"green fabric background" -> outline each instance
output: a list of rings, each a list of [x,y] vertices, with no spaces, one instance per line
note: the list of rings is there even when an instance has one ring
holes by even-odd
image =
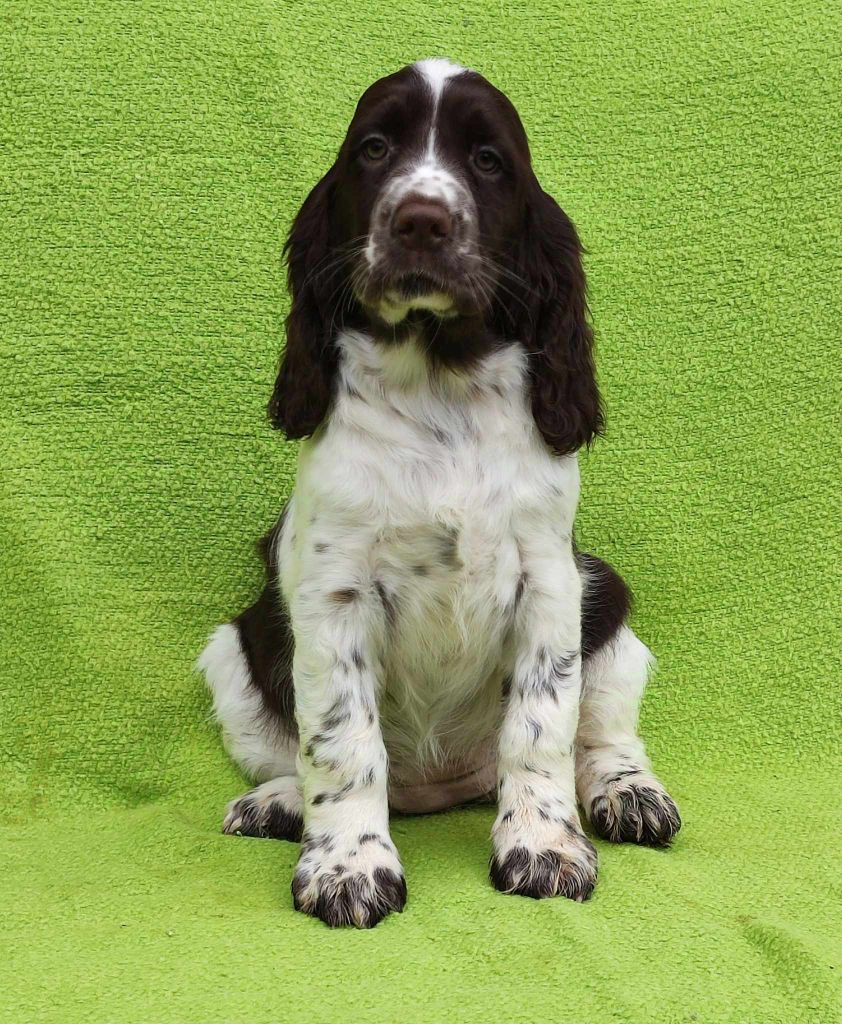
[[[839,5],[799,0],[564,3],[551,0],[309,4],[266,0],[6,2],[0,11],[0,829],[0,1019],[4,1022],[202,1022],[655,1022],[834,1022],[842,1020],[839,587],[840,109],[842,22]],[[332,159],[359,93],[375,77],[427,54],[446,54],[486,73],[521,109],[540,179],[577,221],[585,242],[610,435],[585,459],[580,540],[621,568],[637,592],[636,627],[661,659],[644,705],[643,728],[658,769],[680,804],[686,825],[671,852],[598,845],[602,874],[591,903],[535,902],[497,895],[485,881],[492,811],[476,809],[393,823],[411,887],[408,910],[369,933],[335,932],[292,911],[289,888],[294,846],[219,835],[223,804],[246,787],[223,753],[192,663],[208,631],[254,595],[260,573],[251,542],[274,518],[292,485],[295,452],[263,421],[287,303],[279,252],[291,215]]]

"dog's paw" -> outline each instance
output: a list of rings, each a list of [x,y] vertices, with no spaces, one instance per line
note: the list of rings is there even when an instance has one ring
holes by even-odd
[[[660,783],[651,775],[631,774],[607,783],[603,792],[593,799],[588,810],[588,817],[594,830],[600,837],[615,842],[626,842],[663,847],[668,846],[681,827],[681,819],[677,806]]]
[[[389,837],[366,832],[352,841],[336,841],[326,834],[315,838],[307,833],[302,844],[302,853],[291,885],[295,909],[318,918],[331,927],[353,926],[359,928],[372,928],[391,912],[402,912],[407,898],[407,887],[397,852]]]
[[[597,857],[595,849],[576,822],[564,821],[549,837],[547,828],[540,828],[531,836],[528,831],[497,829],[495,833],[495,852],[491,859],[490,874],[493,885],[502,892],[542,899],[559,895],[578,902],[586,901],[593,892],[597,877]]]
[[[298,842],[301,838],[303,827],[303,819],[301,811],[301,797],[293,778],[272,780],[257,787],[230,803],[222,827],[224,833],[260,838],[272,838]]]

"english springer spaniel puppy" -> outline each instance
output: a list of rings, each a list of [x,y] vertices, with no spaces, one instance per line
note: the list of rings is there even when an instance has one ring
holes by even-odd
[[[332,925],[371,926],[406,903],[405,875],[389,830],[389,812],[429,812],[480,799],[497,799],[490,878],[502,893],[585,900],[596,884],[597,856],[580,823],[577,799],[596,834],[606,839],[666,846],[680,827],[679,811],[653,772],[635,725],[652,655],[627,625],[629,591],[610,565],[575,548],[574,521],[580,487],[577,451],[602,430],[580,243],[570,220],[535,179],[525,132],[512,103],[480,75],[443,60],[425,60],[377,81],[363,94],[335,163],[305,200],[286,243],[292,299],[285,349],[268,411],[273,424],[301,443],[295,494],[261,546],[268,582],[255,604],[213,634],[201,658],[228,753],[258,785],[229,806],[224,832],[302,842],[292,886],[295,907]]]

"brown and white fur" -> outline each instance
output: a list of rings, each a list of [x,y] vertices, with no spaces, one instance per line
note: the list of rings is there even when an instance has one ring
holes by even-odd
[[[303,841],[292,887],[296,907],[333,925],[372,926],[407,900],[401,861],[389,833],[389,810],[424,812],[497,795],[490,879],[502,892],[587,899],[596,881],[597,857],[578,820],[580,803],[596,833],[608,839],[667,845],[680,826],[678,811],[651,768],[635,726],[652,656],[627,625],[628,591],[610,566],[575,549],[573,530],[579,494],[578,448],[590,442],[602,426],[578,238],[570,221],[534,178],[525,134],[512,104],[480,75],[436,59],[411,66],[374,84],[362,97],[335,164],[306,200],[293,226],[287,248],[293,305],[270,417],[290,437],[302,437],[296,487],[280,521],[263,542],[268,584],[255,605],[215,632],[200,659],[229,754],[259,785],[229,806],[224,831]]]

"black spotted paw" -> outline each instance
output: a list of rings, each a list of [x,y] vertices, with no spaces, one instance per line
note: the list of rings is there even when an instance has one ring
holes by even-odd
[[[223,833],[260,838],[273,838],[297,842],[301,839],[303,824],[301,809],[301,798],[295,777],[284,777],[267,782],[250,791],[230,804],[223,823]]]
[[[337,842],[328,835],[313,838],[308,833],[302,845],[302,853],[291,885],[295,909],[318,918],[331,927],[353,926],[359,928],[372,928],[391,912],[401,912],[406,904],[407,890],[401,864],[394,846],[388,838],[369,833],[360,835],[355,842]]]
[[[539,899],[560,895],[578,902],[584,902],[592,893],[597,879],[597,857],[594,847],[576,824],[565,823],[563,834],[556,836],[550,844],[545,837],[536,842],[523,834],[505,838],[499,831],[495,835],[496,850],[490,863],[490,877],[495,887],[502,892],[521,895]]]
[[[592,800],[588,813],[588,817],[595,832],[601,837],[614,842],[631,842],[646,845],[665,847],[669,845],[681,827],[681,820],[677,806],[658,781],[650,775],[633,773],[608,782],[603,792]]]

